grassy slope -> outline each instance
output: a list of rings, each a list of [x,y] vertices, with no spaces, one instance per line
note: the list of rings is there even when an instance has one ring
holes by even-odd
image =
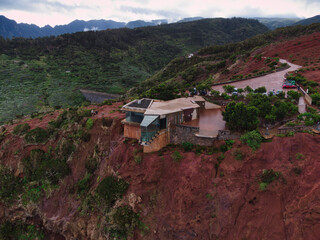
[[[308,26],[298,26],[282,28],[260,35],[255,36],[242,42],[229,44],[221,46],[212,46],[206,47],[200,50],[197,55],[191,58],[177,58],[173,60],[164,68],[156,74],[142,83],[137,87],[131,90],[129,94],[151,97],[158,97],[156,93],[174,90],[183,92],[189,88],[192,88],[202,83],[211,83],[220,82],[221,80],[230,80],[235,75],[242,71],[240,67],[236,73],[236,71],[230,72],[229,70],[231,65],[239,61],[246,64],[255,57],[255,51],[261,47],[278,41],[282,41],[319,31],[320,27],[320,23]],[[268,71],[272,69],[267,68],[257,69],[258,70]],[[225,77],[231,77],[228,79]]]
[[[150,76],[163,67],[174,58],[197,50],[202,47],[214,44],[223,44],[242,40],[260,33],[266,32],[267,28],[255,20],[251,20],[234,18],[235,19],[206,19],[192,22],[172,24],[134,29],[120,29],[95,32],[68,34],[56,37],[39,38],[34,40],[19,38],[11,40],[0,39],[0,82],[1,86],[0,91],[0,122],[14,117],[19,114],[27,114],[48,106],[62,106],[77,105],[83,100],[78,90],[79,87],[112,93],[121,93]]]

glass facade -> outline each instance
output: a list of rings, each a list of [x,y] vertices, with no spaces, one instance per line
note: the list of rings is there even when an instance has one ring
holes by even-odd
[[[158,118],[156,119],[146,127],[141,126],[141,141],[144,142],[149,142],[157,133],[160,129],[160,119]]]
[[[126,121],[128,122],[132,122],[141,123],[144,117],[144,114],[143,113],[131,112],[126,112]]]

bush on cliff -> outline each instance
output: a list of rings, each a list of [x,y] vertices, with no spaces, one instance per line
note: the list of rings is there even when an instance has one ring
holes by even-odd
[[[122,179],[118,179],[117,177],[111,175],[102,180],[96,190],[96,194],[102,199],[107,206],[108,207],[112,207],[117,200],[122,198],[122,197],[126,191],[129,186],[129,184]]]
[[[248,106],[246,105],[242,102],[236,103],[233,101],[227,105],[225,111],[224,113],[223,111],[223,118],[226,122],[228,127],[230,130],[243,131],[249,131],[253,130],[257,128],[259,123],[258,114],[258,110],[256,107],[252,106]]]
[[[255,129],[254,131],[248,132],[241,136],[241,142],[246,144],[254,150],[258,149],[259,148],[262,141],[262,137],[259,132],[258,133]]]

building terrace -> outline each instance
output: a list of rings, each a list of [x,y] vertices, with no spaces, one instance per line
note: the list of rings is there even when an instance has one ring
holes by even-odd
[[[204,108],[205,100],[199,96],[194,96],[196,97],[181,98],[165,101],[150,99],[145,99],[135,100],[123,106],[121,110],[126,112],[126,118],[122,122],[124,125],[124,136],[130,138],[138,139],[141,144],[148,147],[156,138],[159,143],[156,149],[160,149],[170,143],[170,126],[181,124],[199,118],[200,108]]]

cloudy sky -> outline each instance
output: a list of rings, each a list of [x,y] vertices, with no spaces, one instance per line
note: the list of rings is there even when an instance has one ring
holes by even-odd
[[[48,24],[52,26],[62,24],[66,24],[76,19],[84,20],[99,19],[109,19],[126,22],[139,19],[145,20],[162,19],[177,20],[182,18],[199,16],[206,17],[232,17],[236,16],[245,17],[311,17],[320,14],[320,0],[0,0],[0,14],[15,20],[19,23],[32,23],[43,26]]]

